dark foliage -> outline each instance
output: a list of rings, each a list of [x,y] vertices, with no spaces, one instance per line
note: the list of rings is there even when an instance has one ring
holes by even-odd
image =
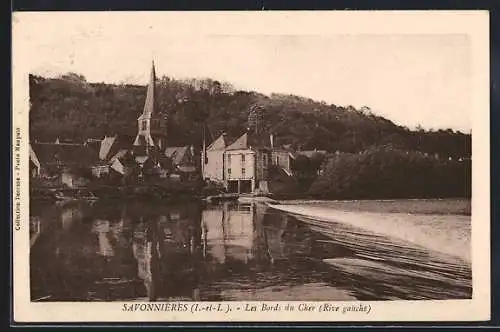
[[[246,129],[261,133],[274,133],[276,146],[290,144],[293,148],[327,150],[330,154],[321,174],[317,175],[323,160],[316,158],[300,158],[294,166],[297,176],[292,180],[275,181],[276,188],[283,188],[283,192],[291,190],[316,197],[333,198],[370,198],[470,196],[471,135],[451,130],[409,130],[373,113],[366,106],[359,110],[351,106],[344,107],[291,95],[274,94],[267,96],[255,92],[235,91],[230,84],[209,80],[180,81],[162,77],[157,84],[158,110],[168,117],[168,145],[192,144],[198,156],[204,131],[209,141],[224,132],[231,138],[237,137]],[[116,134],[135,136],[137,129],[137,118],[142,113],[146,92],[146,86],[90,83],[81,75],[70,73],[57,78],[46,78],[30,75],[30,137],[42,141],[54,141],[57,137],[79,141]]]
[[[157,88],[159,109],[169,117],[168,133],[170,145],[193,144],[198,147],[201,141],[202,124],[206,124],[208,128],[208,137],[213,139],[225,131],[229,137],[239,136],[249,125],[254,126],[258,117],[260,130],[274,133],[276,145],[289,144],[296,148],[348,152],[352,153],[362,151],[374,145],[384,145],[389,143],[399,148],[455,157],[469,157],[471,152],[470,135],[450,130],[427,131],[423,130],[412,131],[373,114],[365,106],[361,111],[354,108],[332,105],[297,96],[274,94],[267,96],[254,92],[234,91],[229,84],[210,80],[179,81],[164,77],[158,80]],[[30,100],[31,104],[30,123],[31,137],[44,141],[55,140],[56,137],[80,140],[118,133],[134,136],[137,130],[137,119],[143,108],[146,91],[145,86],[88,83],[81,75],[67,74],[58,78],[51,79],[30,75]],[[262,113],[249,112],[256,105],[261,106]]]
[[[342,199],[409,198],[464,197],[471,197],[471,160],[441,159],[418,152],[402,150],[390,147],[383,147],[371,148],[359,154],[339,154],[330,158],[325,167],[324,174],[318,177],[312,185],[309,191],[309,195],[316,197]]]

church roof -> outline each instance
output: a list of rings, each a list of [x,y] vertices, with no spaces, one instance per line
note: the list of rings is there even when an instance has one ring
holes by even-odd
[[[151,117],[155,110],[156,98],[155,93],[156,95],[156,81],[155,66],[153,61],[152,66],[150,80],[147,90],[147,93],[145,102],[143,112],[139,119],[147,117]]]

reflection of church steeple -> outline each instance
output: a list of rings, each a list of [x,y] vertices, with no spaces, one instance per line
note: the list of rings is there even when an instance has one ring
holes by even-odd
[[[139,147],[143,147],[147,155],[153,149],[163,150],[166,146],[166,118],[160,114],[157,108],[157,99],[155,66],[153,61],[152,65],[150,81],[147,89],[147,93],[142,115],[138,119],[138,133],[134,142],[134,146]]]
[[[159,240],[156,228],[151,225],[147,225],[143,233],[137,234],[139,238],[134,241],[133,246],[134,257],[135,257],[138,263],[138,275],[142,280],[143,278],[149,301],[155,301],[159,296],[161,276],[160,275],[160,248],[161,244]]]
[[[110,224],[108,220],[96,220],[94,227],[94,232],[96,232],[98,237],[99,247],[99,254],[104,257],[109,257],[114,256],[114,249],[110,242],[109,236],[110,228]]]

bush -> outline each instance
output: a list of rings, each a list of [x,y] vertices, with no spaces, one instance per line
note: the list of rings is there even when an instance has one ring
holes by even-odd
[[[328,161],[323,175],[316,178],[308,192],[309,195],[320,198],[351,199],[406,198],[464,197],[471,197],[471,161],[441,160],[418,152],[401,150],[390,147],[375,147],[358,154],[342,154],[334,156]]]

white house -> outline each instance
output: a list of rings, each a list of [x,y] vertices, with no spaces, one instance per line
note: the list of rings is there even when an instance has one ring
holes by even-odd
[[[224,154],[224,176],[226,188],[231,192],[246,193],[268,193],[268,171],[271,160],[271,150],[260,142],[257,138],[245,133],[226,148]]]
[[[222,134],[203,151],[202,152],[202,160],[201,164],[203,177],[204,179],[216,182],[223,183],[224,179],[224,154],[226,147],[226,141],[225,134]]]

